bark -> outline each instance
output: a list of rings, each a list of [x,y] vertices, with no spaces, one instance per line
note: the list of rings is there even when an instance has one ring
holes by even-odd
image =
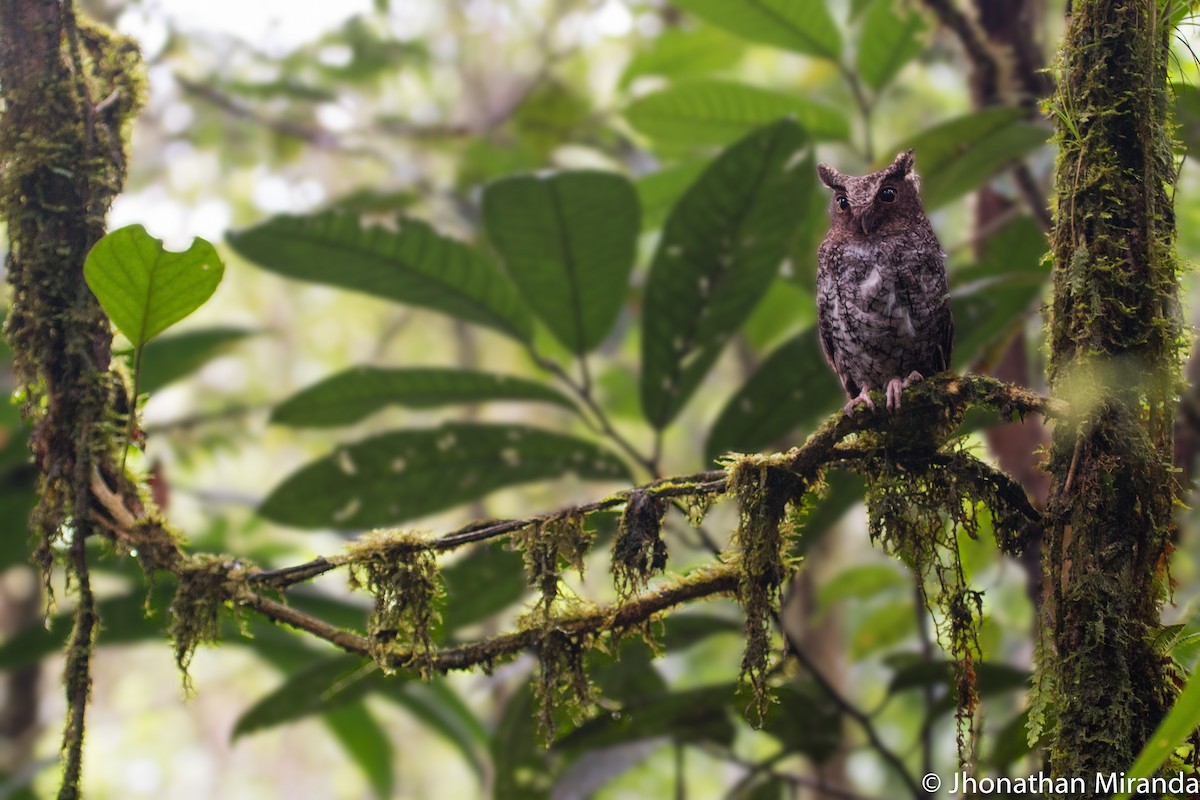
[[[1055,106],[1058,145],[1056,226],[1053,237],[1054,285],[1049,376],[1053,393],[1071,404],[1072,416],[1056,426],[1050,458],[1051,484],[1046,533],[1047,622],[1048,647],[1042,658],[1038,702],[1053,711],[1050,745],[1051,771],[1058,778],[1127,769],[1171,701],[1161,662],[1146,638],[1159,622],[1174,496],[1172,424],[1181,344],[1173,210],[1168,192],[1176,173],[1167,128],[1167,64],[1170,30],[1153,1],[1089,0],[1077,3],[1063,44]]]
[[[23,410],[33,427],[31,446],[41,475],[39,503],[30,521],[38,540],[37,558],[46,576],[55,563],[57,543],[68,553],[61,560],[78,595],[75,626],[66,652],[67,721],[64,727],[64,768],[60,797],[78,797],[85,708],[90,690],[90,657],[98,620],[90,587],[85,547],[91,528],[91,475],[97,468],[113,474],[115,443],[104,431],[117,422],[113,383],[108,372],[111,353],[110,325],[82,277],[83,261],[89,249],[104,233],[106,211],[124,181],[123,126],[141,104],[142,88],[136,47],[76,18],[71,0],[0,0],[0,82],[5,108],[0,125],[0,216],[6,220],[10,245],[7,268],[13,303],[5,326],[25,400]]]

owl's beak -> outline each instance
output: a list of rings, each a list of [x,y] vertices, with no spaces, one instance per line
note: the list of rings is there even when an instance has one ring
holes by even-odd
[[[865,236],[870,234],[869,215],[865,215],[860,218],[860,226]]]

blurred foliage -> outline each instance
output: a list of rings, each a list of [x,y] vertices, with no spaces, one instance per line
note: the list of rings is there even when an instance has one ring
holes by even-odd
[[[158,95],[135,137],[131,199],[115,211],[185,236],[215,201],[218,228],[230,221],[226,285],[192,325],[145,347],[142,380],[160,431],[149,441],[148,460],[162,459],[195,546],[285,566],[336,546],[341,534],[417,520],[426,527],[569,505],[613,486],[709,467],[723,453],[779,449],[795,444],[844,401],[815,341],[812,280],[827,198],[813,167],[821,159],[852,173],[889,162],[897,149],[915,147],[925,202],[950,257],[957,368],[968,369],[1033,324],[1048,285],[1044,237],[1021,201],[1007,168],[1022,162],[1046,183],[1048,124],[1022,108],[971,110],[965,58],[920,4],[888,0],[685,0],[374,2],[373,8],[286,49],[166,22],[165,44],[152,57]],[[841,771],[857,794],[895,798],[908,789],[877,748],[865,747],[849,711],[789,660],[772,677],[776,702],[756,731],[742,717],[751,699],[736,689],[739,609],[721,601],[651,625],[655,650],[631,635],[585,664],[599,701],[578,724],[564,710],[549,748],[539,741],[527,663],[503,669],[480,684],[453,676],[427,683],[305,645],[298,637],[249,617],[227,625],[225,641],[245,646],[279,675],[277,686],[236,715],[235,739],[316,716],[358,766],[375,796],[432,796],[409,788],[411,773],[466,765],[474,791],[500,798],[666,796],[680,780],[694,797],[783,797],[819,763]],[[864,545],[860,478],[831,472],[823,501],[809,512],[796,551],[809,555],[797,624],[841,695],[894,743],[906,770],[953,768],[953,677],[909,573]],[[988,546],[970,554],[971,584],[985,588],[979,691],[985,705],[982,772],[1022,776],[1038,766],[1024,735],[1033,614],[1020,570]],[[441,637],[449,644],[506,626],[533,602],[517,552],[489,543],[444,563]],[[102,647],[163,638],[163,615],[144,616],[142,607],[166,608],[169,581],[144,596],[127,558],[96,561],[120,588],[101,601]],[[15,412],[0,417],[0,499],[10,526],[0,556],[9,567],[25,559],[21,526],[34,486]],[[671,572],[682,573],[728,543],[726,517],[698,531],[671,509],[664,524]],[[0,644],[2,668],[51,658],[67,634],[67,614]],[[289,603],[362,630],[368,610],[337,585],[289,591]],[[1200,103],[1193,62],[1182,58],[1176,79],[1183,146],[1200,141]],[[1012,204],[1008,222],[975,238],[967,198],[988,185]],[[450,747],[452,761],[422,766],[422,745],[391,735],[392,706]],[[611,599],[603,574],[563,585],[572,599]],[[1186,541],[1178,569],[1181,605],[1196,594]],[[223,415],[232,404],[270,406],[270,420]],[[588,556],[603,563],[611,519]],[[1047,3],[1045,26],[1055,32],[1063,3]],[[1183,184],[1180,218],[1200,217]],[[130,4],[128,20],[154,20],[155,11]],[[171,422],[211,413],[208,425]]]

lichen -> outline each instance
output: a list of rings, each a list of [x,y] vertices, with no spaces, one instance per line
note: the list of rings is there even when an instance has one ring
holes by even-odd
[[[434,631],[441,621],[440,605],[444,592],[435,554],[425,544],[427,538],[419,534],[376,531],[364,536],[350,547],[345,559],[349,563],[352,586],[367,590],[375,599],[368,629],[369,639],[373,656],[383,669],[392,671],[392,656],[399,645],[412,651],[411,660],[401,666],[416,667],[427,678],[432,671],[432,658],[436,650]]]

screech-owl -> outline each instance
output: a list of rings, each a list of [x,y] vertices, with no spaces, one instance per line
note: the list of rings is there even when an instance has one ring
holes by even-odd
[[[884,388],[888,410],[899,410],[902,388],[949,367],[953,338],[953,323],[949,304],[944,253],[921,204],[919,175],[913,170],[914,156],[912,150],[900,153],[889,167],[862,177],[847,176],[824,164],[817,165],[821,181],[833,191],[830,228],[818,251],[817,294],[818,327],[823,354],[840,381],[849,399],[843,410],[848,416],[859,403],[875,409],[869,390]]]

